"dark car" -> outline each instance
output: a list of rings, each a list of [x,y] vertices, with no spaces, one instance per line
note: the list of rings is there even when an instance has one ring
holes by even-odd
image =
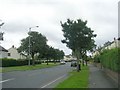
[[[72,61],[71,63],[71,67],[76,67],[77,65],[77,61]]]

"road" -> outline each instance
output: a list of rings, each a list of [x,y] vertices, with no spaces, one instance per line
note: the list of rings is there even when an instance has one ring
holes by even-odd
[[[20,71],[16,71],[12,72],[2,73],[2,81],[0,81],[0,84],[2,84],[2,87],[5,88],[51,88],[55,87],[58,83],[62,81],[68,77],[68,72],[72,71],[75,68],[70,67],[70,63],[66,63],[68,64],[56,66],[51,68],[48,68],[36,70]]]

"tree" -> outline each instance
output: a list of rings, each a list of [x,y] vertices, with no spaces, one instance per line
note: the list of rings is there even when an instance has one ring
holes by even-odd
[[[86,52],[86,50],[91,50],[94,46],[95,45],[94,42],[94,37],[97,37],[95,36],[97,35],[92,33],[95,32],[86,26],[87,22],[86,20],[85,22],[80,19],[79,19],[75,21],[68,19],[66,19],[68,20],[64,23],[61,22],[62,29],[63,33],[63,35],[65,38],[66,39],[62,40],[62,43],[66,43],[66,46],[72,50],[77,59],[77,69],[78,73],[80,69],[79,66],[80,64],[79,59],[82,59],[82,54]]]
[[[33,62],[32,63],[34,66],[35,64],[34,56],[38,53],[42,52],[43,50],[43,48],[46,44],[47,40],[45,36],[44,36],[40,33],[33,31],[28,33],[29,35],[29,36],[24,39],[21,40],[21,45],[18,49],[19,52],[24,52],[28,54],[29,56],[29,37],[30,35],[30,54],[32,58]]]
[[[63,50],[55,49],[54,48],[53,53],[54,53],[52,57],[54,61],[55,64],[56,61],[54,60],[59,60],[64,58],[64,54]]]
[[[64,54],[65,55],[62,49],[61,51],[60,49],[59,54],[59,60],[64,58]]]
[[[41,53],[39,57],[43,59],[47,59],[47,66],[48,64],[48,60],[49,60],[53,59],[55,64],[57,59],[58,60],[59,60],[63,58],[64,56],[64,52],[63,51],[58,49],[54,49],[53,47],[47,45],[46,44],[43,48],[44,51]]]

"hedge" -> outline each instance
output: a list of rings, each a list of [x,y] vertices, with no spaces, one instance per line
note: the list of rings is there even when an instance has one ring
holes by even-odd
[[[2,60],[2,64],[0,64],[0,67],[6,67],[17,66],[21,66],[28,65],[28,60],[20,60],[12,59],[2,58],[4,59],[0,59],[0,63]],[[40,64],[42,62],[38,61],[35,61],[35,64]],[[32,60],[30,61],[31,63],[32,65]]]
[[[94,58],[94,62],[99,63],[100,63],[100,55],[96,55]]]
[[[112,49],[109,49],[111,50],[107,49],[105,50],[101,53],[99,53],[101,54],[95,57],[95,59],[97,58],[98,59],[99,59],[103,67],[110,69],[117,72],[120,71],[120,48],[116,48]],[[97,61],[97,60],[94,60],[96,61]]]

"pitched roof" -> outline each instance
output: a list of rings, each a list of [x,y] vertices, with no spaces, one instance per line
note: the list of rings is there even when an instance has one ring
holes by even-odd
[[[7,52],[9,51],[4,48],[5,47],[0,46],[0,51],[3,51]]]

